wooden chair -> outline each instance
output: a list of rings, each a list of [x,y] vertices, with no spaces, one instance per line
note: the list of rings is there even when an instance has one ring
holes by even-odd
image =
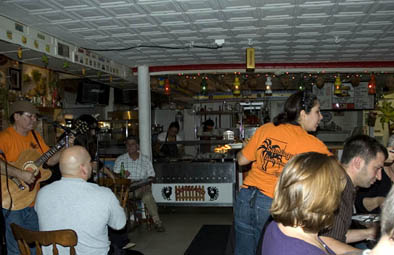
[[[98,183],[99,185],[107,187],[111,189],[118,198],[120,202],[122,207],[126,210],[127,219],[129,219],[131,214],[133,214],[136,225],[137,226],[141,225],[146,222],[149,230],[153,227],[153,221],[151,217],[145,208],[143,212],[139,211],[138,204],[141,200],[136,198],[135,197],[134,191],[142,186],[149,185],[149,183],[136,184],[131,182],[131,180],[126,178],[116,178],[114,183],[112,179],[104,177],[99,180]],[[146,215],[146,219],[142,219],[142,213]],[[131,194],[131,197],[128,195]]]
[[[42,255],[42,250],[41,246],[45,246],[52,245],[52,250],[54,255],[58,255],[58,250],[56,246],[57,244],[66,247],[70,247],[70,255],[76,255],[75,248],[78,240],[76,232],[73,230],[69,229],[50,231],[33,231],[25,229],[14,223],[12,223],[11,226],[14,236],[18,244],[21,255],[31,255],[29,244],[35,244],[36,250],[37,255]]]
[[[117,197],[120,202],[121,206],[128,212],[129,212],[128,202],[130,189],[131,180],[124,178],[116,178],[115,180],[115,184],[114,181],[110,178],[101,178],[98,183],[99,185],[104,186],[110,188]]]

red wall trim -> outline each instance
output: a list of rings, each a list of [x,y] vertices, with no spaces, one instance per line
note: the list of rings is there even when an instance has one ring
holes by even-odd
[[[263,69],[298,68],[369,68],[390,67],[394,67],[394,61],[370,61],[368,62],[330,62],[308,63],[256,63],[256,69]],[[204,64],[200,65],[184,65],[162,66],[150,66],[149,69],[150,72],[176,71],[197,70],[212,70],[235,69],[246,69],[246,64]],[[137,72],[137,67],[131,69],[133,72]]]

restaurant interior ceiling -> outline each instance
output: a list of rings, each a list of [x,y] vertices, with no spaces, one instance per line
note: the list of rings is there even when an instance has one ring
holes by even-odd
[[[210,77],[210,90],[224,92],[231,90],[231,84],[220,82],[224,75],[242,73],[241,83],[247,77],[254,77],[256,81],[251,83],[264,83],[267,74],[280,76],[288,72],[293,73],[313,74],[345,72],[349,79],[349,74],[377,72],[394,73],[394,1],[365,0],[170,0],[35,0],[0,0],[0,15],[82,48],[94,52],[128,67],[136,74],[136,66],[149,65],[152,74],[158,77],[157,82],[153,82],[153,88],[159,88],[160,80],[165,79],[179,80],[179,76],[183,77],[184,88],[173,90],[187,99],[199,92],[202,77]],[[246,72],[246,48],[254,48],[255,69]],[[42,54],[31,50],[26,50],[25,59],[31,59],[32,64],[39,62]],[[136,88],[136,79],[132,82],[113,79],[112,86]],[[8,55],[18,48],[2,41],[0,45],[0,54]],[[49,61],[55,70],[61,70],[64,61],[53,59]],[[80,73],[80,67],[76,64],[72,64],[67,71],[71,73]],[[94,78],[98,72],[88,71],[86,77]]]

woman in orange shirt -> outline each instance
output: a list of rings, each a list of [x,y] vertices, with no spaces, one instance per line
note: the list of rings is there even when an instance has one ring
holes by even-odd
[[[288,98],[285,103],[284,107],[284,111],[274,118],[274,122],[265,124],[258,129],[245,147],[237,155],[238,165],[245,165],[252,163],[251,169],[244,180],[242,187],[237,197],[236,204],[234,212],[235,216],[235,255],[255,255],[257,246],[265,223],[270,215],[270,209],[276,184],[285,164],[294,156],[301,153],[313,151],[325,154],[331,155],[327,147],[318,139],[314,136],[307,133],[316,131],[322,117],[320,110],[320,104],[316,96],[309,91],[299,91]]]

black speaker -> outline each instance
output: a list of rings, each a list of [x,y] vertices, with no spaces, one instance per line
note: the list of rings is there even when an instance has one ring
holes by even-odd
[[[136,90],[128,89],[124,89],[114,88],[114,103],[117,104],[121,104],[131,106],[137,106],[138,104],[138,91]]]
[[[82,80],[79,84],[78,86],[77,99],[76,98],[77,103],[86,104],[104,105],[108,105],[109,101],[109,93],[110,87],[104,84],[89,80]]]

